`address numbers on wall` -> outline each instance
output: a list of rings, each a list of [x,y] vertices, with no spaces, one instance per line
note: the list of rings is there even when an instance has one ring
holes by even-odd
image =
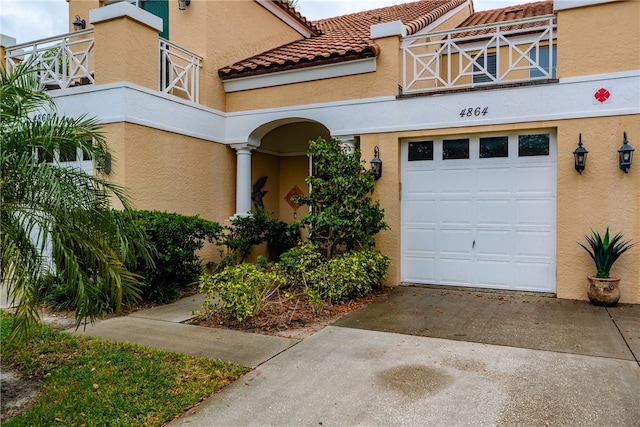
[[[484,116],[489,113],[488,112],[488,106],[479,106],[477,107],[463,108],[461,112],[459,114],[461,118],[468,118],[475,117]]]

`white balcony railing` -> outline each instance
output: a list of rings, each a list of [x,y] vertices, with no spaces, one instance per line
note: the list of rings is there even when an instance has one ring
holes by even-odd
[[[424,92],[551,79],[555,78],[555,53],[554,42],[556,35],[556,20],[554,14],[539,17],[502,22],[503,23],[461,28],[409,37],[402,40],[403,60],[403,82],[402,93],[406,94]]]
[[[193,102],[199,103],[199,74],[202,63],[202,57],[195,54],[172,43],[165,39],[160,38],[159,46],[160,84],[160,90],[165,93],[171,94],[184,97]]]
[[[94,45],[93,30],[89,29],[17,45],[6,48],[6,66],[9,71],[22,61],[32,61],[39,70],[41,82],[49,88],[66,88],[78,85],[93,84],[93,74],[90,63],[91,51]]]

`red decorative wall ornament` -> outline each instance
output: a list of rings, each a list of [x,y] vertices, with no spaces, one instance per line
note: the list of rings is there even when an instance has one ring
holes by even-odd
[[[604,88],[601,88],[595,92],[594,96],[597,101],[601,103],[602,103],[608,100],[611,95],[609,91]]]

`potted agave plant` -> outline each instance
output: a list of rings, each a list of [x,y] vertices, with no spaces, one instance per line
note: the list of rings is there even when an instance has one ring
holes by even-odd
[[[590,284],[588,292],[588,298],[594,305],[605,306],[615,306],[619,300],[620,296],[619,283],[621,278],[610,278],[610,270],[619,257],[633,246],[629,241],[622,241],[622,233],[615,234],[611,239],[608,226],[603,237],[592,229],[592,236],[585,235],[588,245],[577,243],[587,251],[595,263],[597,271],[595,276],[588,276]]]

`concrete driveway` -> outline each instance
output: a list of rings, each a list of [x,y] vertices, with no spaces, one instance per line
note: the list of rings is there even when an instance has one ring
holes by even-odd
[[[354,313],[269,359],[244,377],[169,424],[173,426],[249,426],[253,425],[302,426],[402,425],[439,426],[513,425],[526,426],[640,426],[640,366],[636,358],[640,341],[640,306],[625,305],[611,309],[596,308],[585,302],[561,300],[534,295],[404,286],[393,290],[387,298]]]

